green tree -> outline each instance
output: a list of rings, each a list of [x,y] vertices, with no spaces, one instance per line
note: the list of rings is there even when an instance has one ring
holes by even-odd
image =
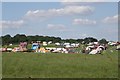
[[[99,40],[99,43],[102,44],[107,44],[109,42],[107,40],[103,38],[104,39]]]
[[[18,43],[28,41],[27,36],[24,34],[20,34],[22,35],[18,34],[14,36],[12,40],[13,43],[17,43],[18,45]]]
[[[83,39],[78,39],[76,41],[79,43],[81,43],[85,40]]]
[[[8,34],[4,36],[2,36],[2,45],[9,45],[12,41],[12,37]]]
[[[92,37],[88,37],[84,39],[84,43],[87,44],[90,42],[97,42],[98,40]]]

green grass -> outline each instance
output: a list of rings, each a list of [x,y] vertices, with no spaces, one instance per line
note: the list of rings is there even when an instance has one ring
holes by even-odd
[[[41,53],[42,54],[36,53],[3,53],[2,56],[2,60],[3,60],[2,64],[2,68],[3,72],[2,74],[3,78],[13,78],[17,77],[26,78],[28,77],[37,78],[35,77],[40,78],[117,78],[118,76],[118,52],[114,50],[114,52],[112,52],[109,50],[103,52],[103,55],[98,54],[98,55],[77,54],[67,54],[51,53],[47,54]]]
[[[0,51],[0,78],[2,78],[2,55]]]

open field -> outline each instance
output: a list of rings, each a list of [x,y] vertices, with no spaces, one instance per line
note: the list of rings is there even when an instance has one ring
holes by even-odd
[[[109,51],[104,51],[102,54],[104,55],[99,54],[95,55],[81,54],[69,54],[51,53],[47,54],[37,53],[19,53],[21,52],[15,53],[9,53],[5,52],[2,54],[2,58],[3,62],[2,61],[3,78],[20,77],[24,78],[27,77],[31,77],[36,78],[34,77],[41,78],[114,78],[118,77],[118,52],[116,51],[111,52],[108,50]]]

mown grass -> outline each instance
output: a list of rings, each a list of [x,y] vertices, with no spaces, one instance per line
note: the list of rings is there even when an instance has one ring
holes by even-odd
[[[25,78],[29,77],[36,78],[117,78],[118,76],[118,52],[114,50],[113,52],[108,50],[103,52],[103,55],[98,54],[98,55],[79,54],[69,54],[51,53],[47,54],[37,53],[4,53],[3,52],[2,57],[3,63],[2,61],[2,66],[3,74],[2,72],[3,78],[13,78],[17,77]]]
[[[0,78],[2,78],[2,52],[0,50]],[[2,47],[1,40],[0,38],[0,49]]]

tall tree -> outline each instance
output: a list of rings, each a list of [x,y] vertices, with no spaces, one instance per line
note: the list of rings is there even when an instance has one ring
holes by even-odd
[[[107,40],[103,38],[104,39],[99,40],[99,43],[102,44],[107,44],[109,42]]]
[[[11,43],[12,41],[12,37],[8,34],[4,36],[2,36],[2,43],[3,45],[7,45]]]
[[[84,39],[84,41],[87,45],[89,42],[97,42],[98,40],[92,37],[88,37]]]

